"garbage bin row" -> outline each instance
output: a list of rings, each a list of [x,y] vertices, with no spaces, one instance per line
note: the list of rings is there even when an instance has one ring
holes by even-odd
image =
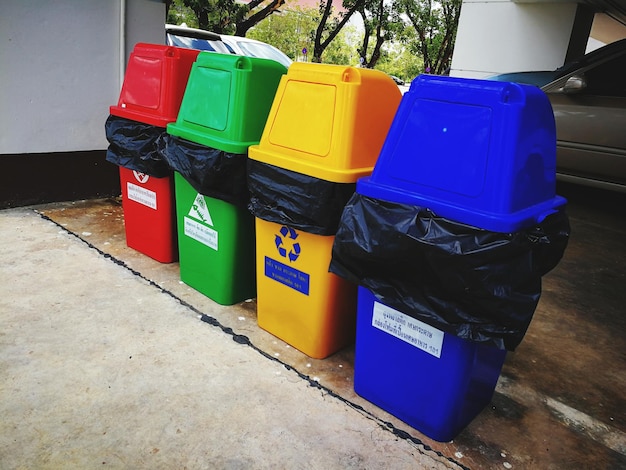
[[[106,127],[109,148],[106,159],[120,166],[127,245],[161,262],[179,261],[181,280],[220,304],[231,305],[256,296],[258,325],[309,356],[322,359],[355,341],[355,392],[434,439],[447,442],[460,432],[490,401],[508,350],[513,350],[522,339],[539,300],[542,276],[559,263],[570,233],[563,199],[555,194],[555,130],[550,103],[539,89],[517,84],[424,75],[417,78],[403,97],[392,79],[378,70],[296,62],[288,68],[269,60],[194,51],[165,46],[138,44],[132,53],[117,107],[112,105]]]

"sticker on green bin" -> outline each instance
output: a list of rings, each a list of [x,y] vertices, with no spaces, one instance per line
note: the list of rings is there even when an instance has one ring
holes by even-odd
[[[209,212],[204,196],[198,193],[188,213],[184,218],[184,234],[189,237],[217,251],[218,249],[218,232],[213,228],[213,221]]]

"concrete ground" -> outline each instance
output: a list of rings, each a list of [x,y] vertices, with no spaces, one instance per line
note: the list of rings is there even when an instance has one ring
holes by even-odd
[[[122,205],[118,199],[71,202],[0,211],[0,323],[0,469],[107,468],[256,468],[323,469],[480,468],[605,469],[626,468],[626,259],[625,196],[564,186],[560,192],[568,198],[572,237],[564,258],[556,269],[544,277],[542,297],[529,330],[517,351],[508,354],[492,403],[452,442],[439,444],[353,393],[353,349],[349,347],[323,360],[313,360],[256,326],[255,300],[223,308],[179,280],[178,263],[161,264],[125,246]]]

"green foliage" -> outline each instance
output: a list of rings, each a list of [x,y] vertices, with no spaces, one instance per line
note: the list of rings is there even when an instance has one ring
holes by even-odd
[[[274,14],[263,20],[248,32],[248,37],[262,41],[277,47],[295,61],[312,61],[315,31],[319,22],[319,12],[317,8],[287,7],[278,14]],[[355,65],[359,62],[355,47],[350,46],[346,38],[346,34],[354,33],[353,29],[348,27],[341,31],[337,37],[322,54],[323,63],[346,65]],[[302,53],[306,48],[307,54]]]
[[[423,72],[444,73],[450,66],[462,0],[394,0],[390,2],[378,0],[343,0],[343,7],[363,18],[365,30],[369,36],[345,23],[345,16],[328,16],[328,0],[318,0],[318,7],[306,8],[298,6],[296,0],[260,0],[244,5],[233,0],[171,0],[166,22],[176,24],[186,23],[189,27],[197,27],[219,33],[245,35],[274,45],[296,61],[313,61],[316,46],[320,62],[345,65],[357,65],[361,63],[379,69],[408,81]]]
[[[167,21],[176,24],[184,22],[191,27],[195,27],[221,34],[235,34],[244,36],[248,29],[277,9],[286,0],[254,0],[248,4],[244,4],[235,0],[172,0],[168,10]]]
[[[248,11],[248,6],[237,3],[233,0],[182,0],[183,4],[191,9],[195,14],[198,20],[198,26],[199,28],[223,34],[232,34],[236,32],[237,22],[242,21]]]
[[[375,69],[383,71],[388,74],[396,76],[404,80],[405,82],[409,82],[424,70],[423,59],[419,56],[415,54],[407,47],[401,44],[395,43],[389,50],[385,51],[381,58],[376,64]]]
[[[401,18],[393,7],[391,2],[384,0],[365,0],[363,4],[357,11],[361,18],[364,28],[361,45],[358,49],[361,64],[366,67],[373,68],[385,53],[385,44],[390,43],[403,30],[404,24]]]
[[[254,28],[250,29],[248,37],[262,41],[272,45],[278,48],[294,60],[305,60],[302,53],[302,49],[312,50],[312,36],[317,25],[318,17],[315,9],[304,9],[296,6],[296,8],[283,10],[280,14],[274,14],[258,23]]]
[[[356,66],[359,62],[359,58],[357,50],[355,47],[350,46],[346,39],[346,35],[349,31],[351,27],[344,27],[335,40],[331,42],[327,48],[324,51],[322,55],[322,62],[327,63],[341,65],[349,65]]]
[[[416,38],[408,42],[412,50],[423,57],[425,70],[430,73],[442,74],[450,67],[461,8],[462,0],[442,0],[438,1],[428,0],[395,0],[395,8],[407,16],[416,34]]]
[[[198,20],[193,10],[183,4],[183,0],[172,0],[167,15],[166,23],[170,24],[179,25],[184,23],[188,26],[194,28],[198,28]]]

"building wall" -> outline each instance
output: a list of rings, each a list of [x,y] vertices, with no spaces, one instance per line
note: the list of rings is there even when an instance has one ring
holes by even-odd
[[[451,75],[472,78],[481,78],[500,73],[528,70],[552,70],[562,65],[567,53],[577,9],[576,2],[560,3],[516,3],[510,0],[464,0],[462,7],[451,68]]]
[[[104,129],[109,106],[117,102],[128,54],[137,41],[164,43],[165,4],[159,0],[2,0],[2,12],[0,16],[0,207],[119,193],[118,170],[103,160],[107,146]]]
[[[113,99],[118,88],[119,49],[115,47],[119,40],[119,1],[86,0],[81,2],[66,1],[11,0],[4,3],[0,27],[3,45],[0,66],[2,73],[3,90],[0,100],[0,153],[31,153],[104,149],[106,143],[102,130],[102,124],[106,118],[106,106]]]

